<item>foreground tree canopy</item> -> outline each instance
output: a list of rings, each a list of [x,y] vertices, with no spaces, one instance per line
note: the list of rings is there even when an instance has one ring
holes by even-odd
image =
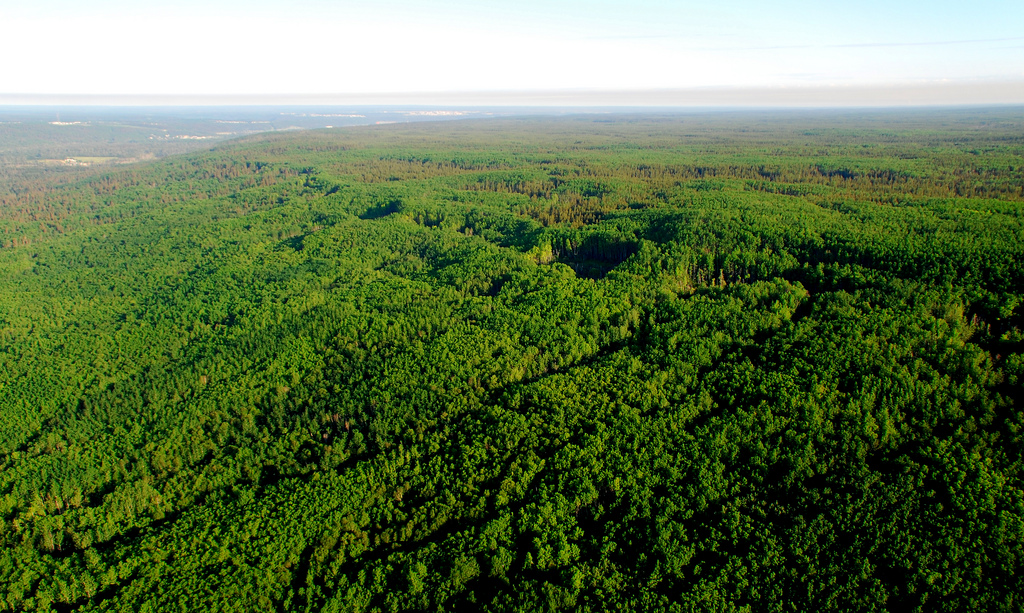
[[[195,153],[102,172],[3,176],[0,195],[0,610],[163,611],[386,611],[1021,610],[1024,591],[1024,344],[1024,115],[1009,110],[917,113],[650,116],[478,121],[264,135]]]

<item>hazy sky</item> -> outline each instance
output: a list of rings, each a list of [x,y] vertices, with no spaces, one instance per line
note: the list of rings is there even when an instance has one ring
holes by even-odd
[[[297,94],[594,89],[606,90],[740,87],[898,85],[944,82],[1024,82],[1024,0],[868,0],[859,2],[731,0],[709,1],[532,0],[502,1],[421,0],[265,2],[220,0],[167,2],[100,0],[0,0],[0,93],[149,94]]]

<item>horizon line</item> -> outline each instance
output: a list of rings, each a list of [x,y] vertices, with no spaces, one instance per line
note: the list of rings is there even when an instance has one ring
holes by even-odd
[[[66,94],[0,93],[0,106],[279,106],[404,105],[582,107],[806,107],[873,107],[1010,105],[1024,104],[1024,79],[1020,80],[936,82],[907,84],[853,85],[804,85],[747,87],[656,88],[621,90],[594,89],[416,92],[269,94]]]

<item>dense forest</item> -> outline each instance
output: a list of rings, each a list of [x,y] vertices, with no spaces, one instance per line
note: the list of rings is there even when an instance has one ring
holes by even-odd
[[[3,169],[0,199],[0,611],[578,611],[1024,610],[1024,110],[1011,108],[931,111],[717,113],[474,120],[263,134],[152,161],[106,169]]]

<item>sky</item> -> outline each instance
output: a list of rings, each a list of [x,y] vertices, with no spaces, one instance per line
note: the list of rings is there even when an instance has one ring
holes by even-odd
[[[0,0],[0,97],[38,95],[234,97],[245,96],[362,96],[364,102],[410,93],[491,92],[492,100],[521,98],[528,92],[612,93],[665,91],[862,90],[951,87],[983,97],[992,86],[1024,103],[1024,1],[1020,0],[865,0],[855,3],[791,0],[776,1],[548,0],[487,1],[435,0],[322,1],[184,0],[175,2],[129,1]]]

